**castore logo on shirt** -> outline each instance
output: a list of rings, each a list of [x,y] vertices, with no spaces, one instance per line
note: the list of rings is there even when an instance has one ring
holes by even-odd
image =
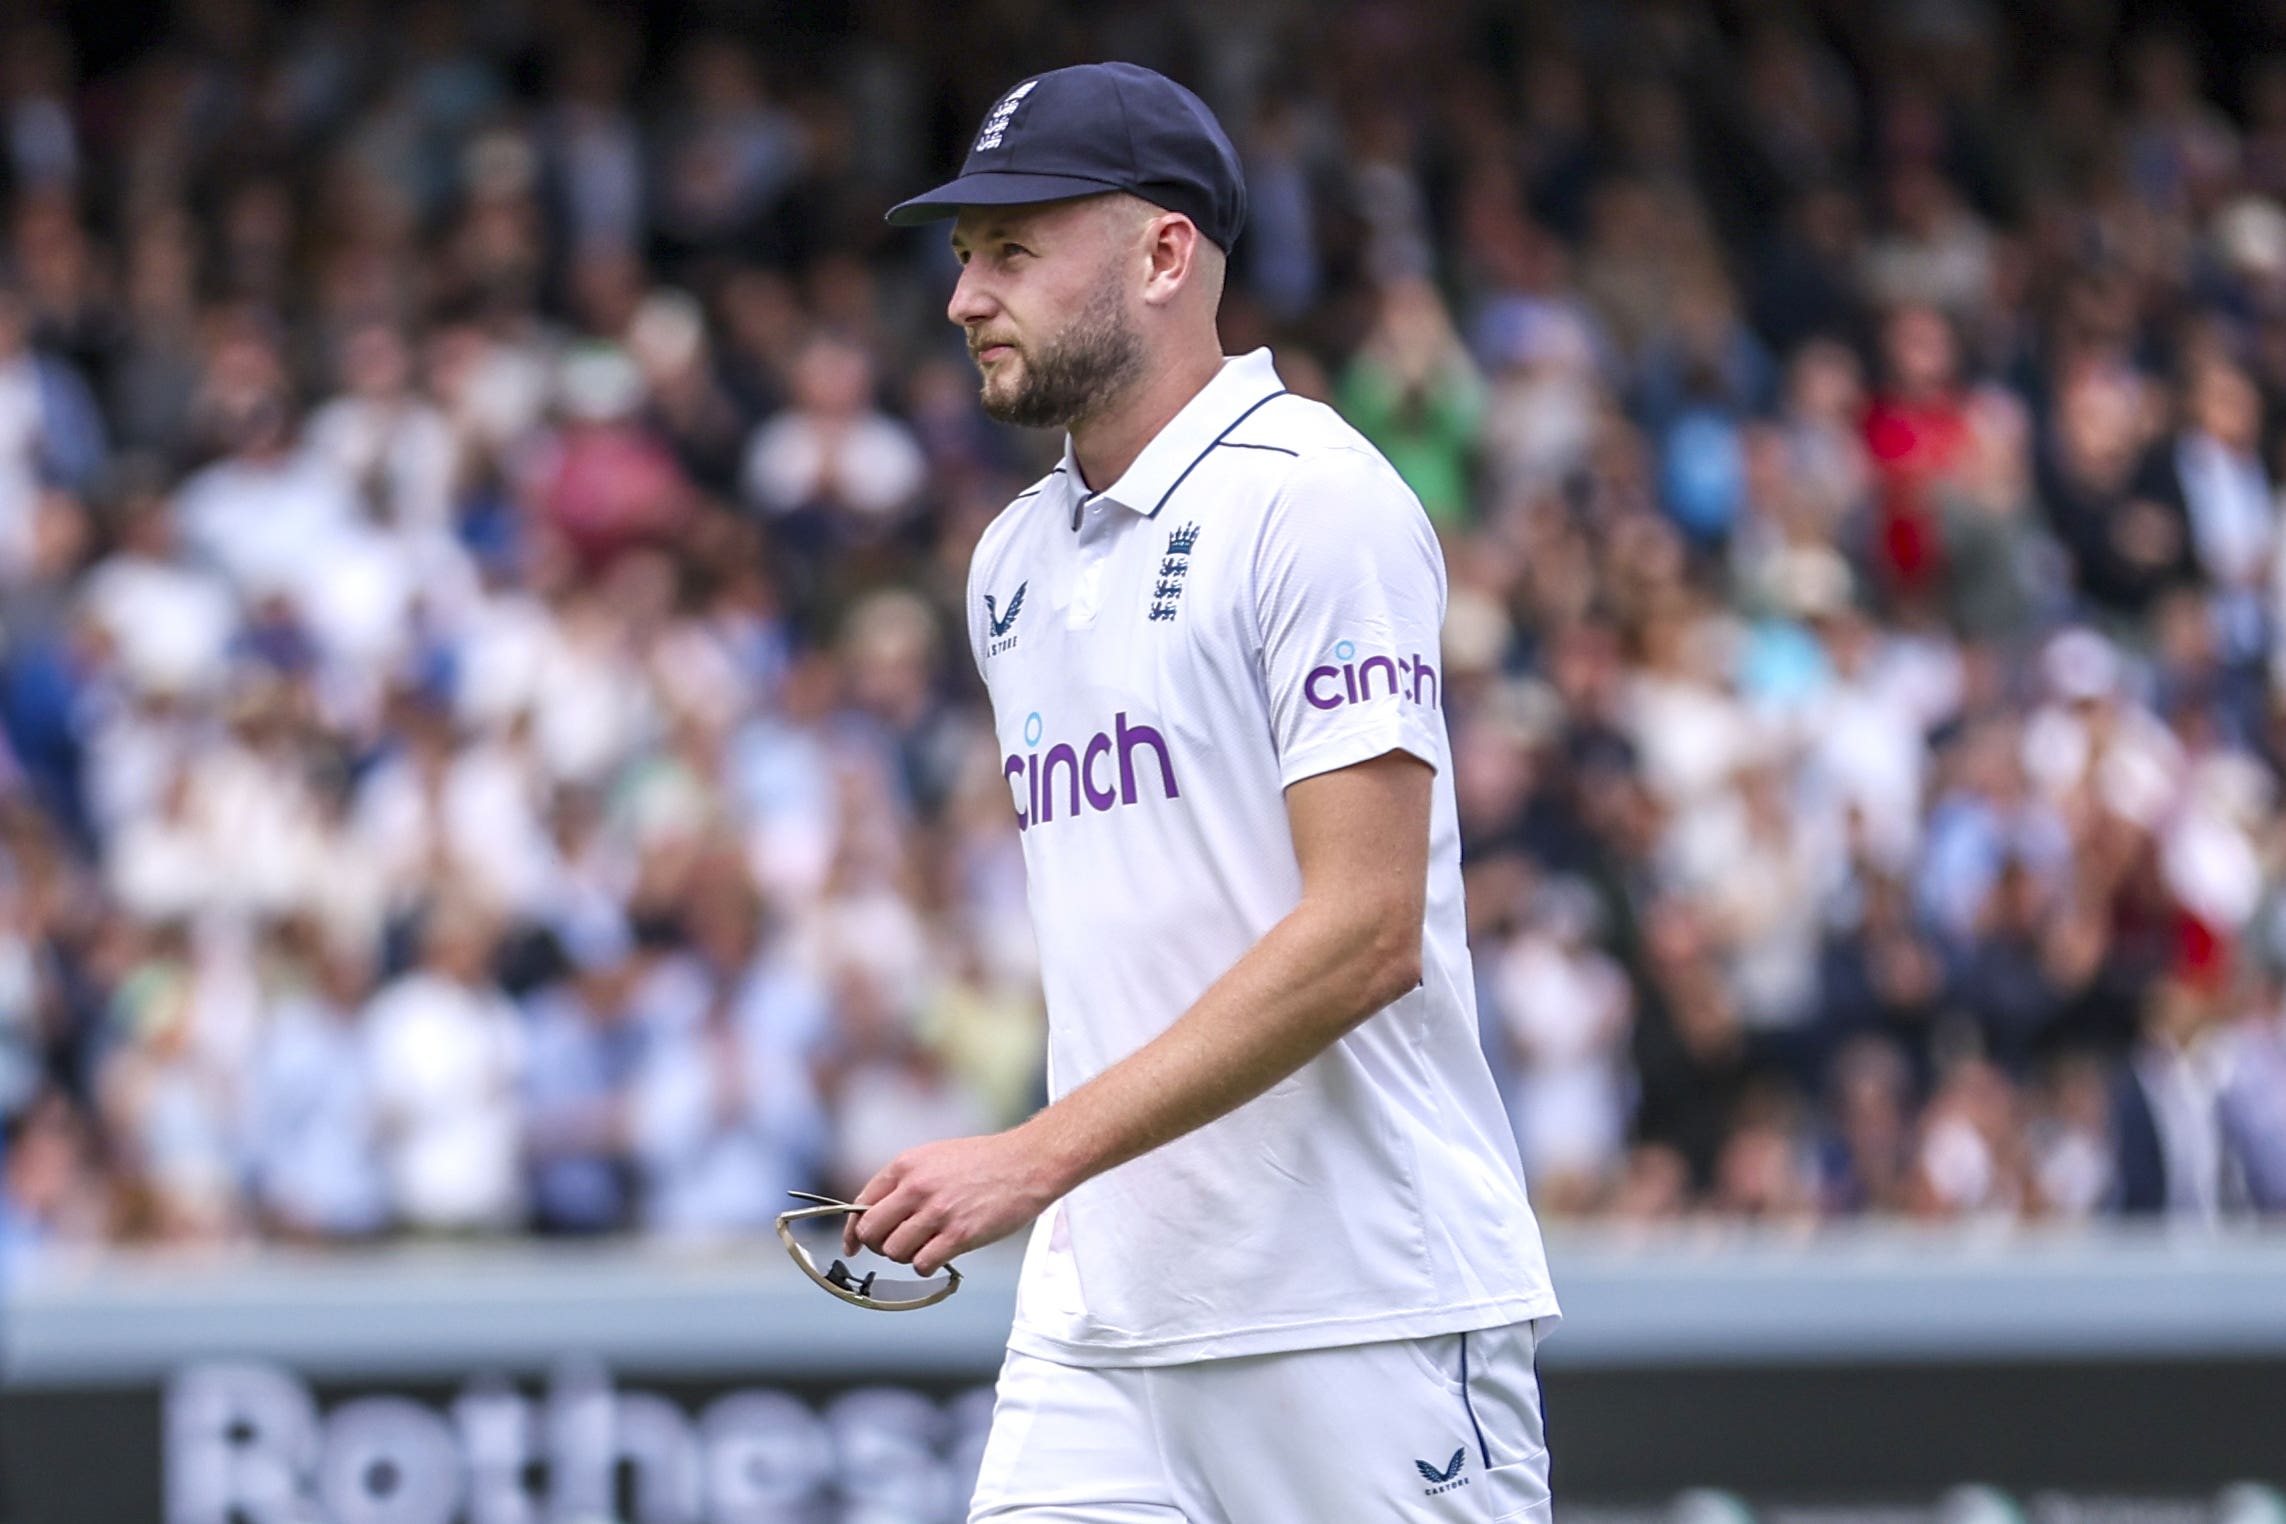
[[[1467,1484],[1468,1479],[1460,1475],[1465,1464],[1466,1450],[1465,1445],[1456,1450],[1445,1466],[1440,1469],[1425,1461],[1415,1459],[1416,1469],[1423,1480],[1432,1484],[1424,1489],[1424,1496],[1433,1496]]]
[[[1017,639],[1010,632],[1022,608],[1028,585],[1028,580],[1020,585],[1010,600],[1004,615],[999,612],[993,595],[987,592],[983,597],[987,607],[989,632],[992,639],[988,646],[987,655],[995,655],[1013,647]]]

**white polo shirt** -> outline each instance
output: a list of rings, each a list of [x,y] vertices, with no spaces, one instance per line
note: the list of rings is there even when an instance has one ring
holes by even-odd
[[[1282,791],[1295,781],[1403,749],[1435,767],[1421,985],[1231,1115],[1082,1185],[1042,1217],[1029,1244],[1011,1345],[1024,1353],[1077,1364],[1154,1364],[1450,1333],[1557,1312],[1512,1135],[1481,1052],[1464,916],[1439,643],[1446,588],[1440,548],[1419,503],[1380,454],[1330,409],[1284,391],[1265,350],[1231,359],[1108,489],[1089,497],[1072,456],[989,525],[973,557],[968,598],[971,645],[990,692],[1003,765],[1019,820],[1049,1016],[1048,1089],[1058,1098],[1161,1033],[1298,903],[1302,886]]]

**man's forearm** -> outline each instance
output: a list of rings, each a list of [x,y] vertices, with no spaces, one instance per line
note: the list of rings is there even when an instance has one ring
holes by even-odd
[[[1002,1133],[921,1145],[892,1159],[855,1198],[867,1210],[845,1221],[845,1247],[867,1246],[929,1274],[959,1253],[1013,1232],[1079,1183],[1224,1115],[1278,1083],[1362,1020],[1420,983],[1434,773],[1415,756],[1395,746],[1376,758],[1305,777],[1287,788],[1286,800],[1303,892],[1298,904],[1164,1032],[1021,1126]]]
[[[1376,914],[1305,900],[1223,975],[1164,1033],[1024,1123],[1020,1129],[1051,1174],[1055,1195],[1216,1119],[1270,1089],[1364,1019],[1419,983],[1422,927],[1418,911]]]

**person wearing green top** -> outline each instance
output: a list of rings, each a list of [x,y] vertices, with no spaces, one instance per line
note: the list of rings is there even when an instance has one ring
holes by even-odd
[[[1388,458],[1437,525],[1454,526],[1471,517],[1471,472],[1486,405],[1484,382],[1453,328],[1440,296],[1427,280],[1401,279],[1384,288],[1375,326],[1342,375],[1337,401],[1343,415]]]

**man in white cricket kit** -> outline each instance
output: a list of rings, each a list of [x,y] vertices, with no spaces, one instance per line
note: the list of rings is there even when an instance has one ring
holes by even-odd
[[[1068,430],[1062,465],[1008,506],[982,537],[971,570],[967,615],[1024,847],[1049,1009],[1050,1106],[1013,1131],[914,1148],[868,1183],[846,1237],[927,1272],[1036,1218],[971,1520],[1034,1524],[1324,1524],[1330,1521],[1544,1519],[1550,1506],[1535,1344],[1557,1312],[1511,1133],[1479,1049],[1438,651],[1446,588],[1441,552],[1419,504],[1383,458],[1331,410],[1285,392],[1265,352],[1224,358],[1215,325],[1227,253],[1245,217],[1237,156],[1202,101],[1149,69],[1108,63],[1062,69],[1016,84],[990,111],[958,179],[889,213],[895,223],[950,217],[962,273],[951,301],[997,419]]]

